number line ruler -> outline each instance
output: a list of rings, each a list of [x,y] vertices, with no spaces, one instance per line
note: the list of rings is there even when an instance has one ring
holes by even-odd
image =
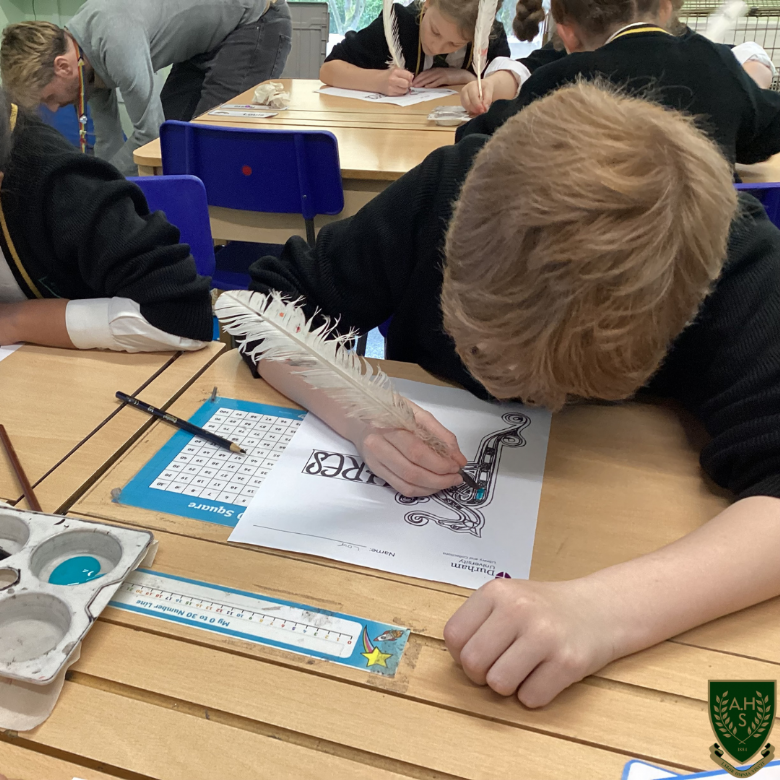
[[[110,603],[112,607],[224,635],[390,676],[394,675],[408,640],[409,630],[385,623],[357,618],[271,597],[144,569],[130,573]]]

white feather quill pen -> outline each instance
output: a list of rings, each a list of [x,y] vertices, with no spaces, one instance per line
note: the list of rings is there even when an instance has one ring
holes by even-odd
[[[703,35],[715,43],[723,43],[728,33],[735,29],[738,22],[748,12],[748,5],[742,0],[727,0],[708,19],[707,25]]]
[[[405,60],[400,43],[398,25],[398,21],[394,9],[393,0],[383,0],[383,23],[385,36],[390,52],[391,58],[388,66],[401,69],[405,69]]]
[[[217,300],[215,311],[223,327],[231,334],[245,338],[245,343],[258,342],[246,352],[251,359],[283,361],[292,365],[308,384],[323,391],[342,407],[347,415],[383,428],[405,429],[420,437],[437,454],[448,456],[449,451],[444,443],[416,422],[412,407],[395,389],[385,373],[372,367],[366,360],[347,349],[346,344],[352,340],[353,335],[333,336],[334,325],[327,320],[316,328],[311,319],[307,319],[301,307],[275,292],[270,295],[247,291],[232,291],[222,294]]]
[[[472,61],[473,69],[477,77],[480,101],[482,98],[482,75],[487,65],[487,54],[489,46],[490,36],[494,23],[497,10],[497,0],[480,0],[475,26],[472,53]]]

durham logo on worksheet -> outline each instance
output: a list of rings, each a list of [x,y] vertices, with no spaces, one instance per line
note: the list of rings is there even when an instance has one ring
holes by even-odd
[[[736,778],[751,777],[773,759],[775,749],[768,740],[773,724],[776,705],[776,681],[709,681],[709,712],[711,724],[717,740],[710,748],[710,755],[715,762]],[[724,753],[732,758],[736,765],[745,765],[759,753],[758,760],[750,766],[739,769],[724,758]]]

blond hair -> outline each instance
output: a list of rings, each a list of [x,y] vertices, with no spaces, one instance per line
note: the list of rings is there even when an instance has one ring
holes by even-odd
[[[509,120],[477,156],[455,207],[446,240],[446,258],[442,296],[444,323],[465,366],[496,398],[515,398],[557,409],[572,397],[617,400],[631,396],[658,368],[671,343],[693,317],[721,269],[737,201],[730,164],[690,118],[600,84],[575,83],[539,100]]]
[[[54,77],[54,59],[67,51],[67,39],[65,31],[56,25],[46,21],[29,21],[10,25],[4,29],[0,54],[0,72],[4,88],[19,104],[32,106],[38,104],[41,91]]]

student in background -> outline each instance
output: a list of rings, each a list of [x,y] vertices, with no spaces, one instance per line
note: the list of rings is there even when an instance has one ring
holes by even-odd
[[[780,93],[760,89],[739,64],[728,49],[699,35],[676,37],[664,29],[671,19],[672,7],[669,0],[642,0],[629,4],[619,0],[551,0],[557,30],[569,53],[566,57],[538,69],[523,85],[517,98],[495,102],[489,110],[458,129],[456,140],[472,133],[492,133],[514,114],[524,109],[538,98],[578,79],[605,79],[617,85],[626,85],[633,94],[644,93],[666,107],[683,111],[693,116],[719,145],[731,163],[757,163],[780,151]]]
[[[289,239],[281,258],[263,258],[250,267],[254,290],[304,298],[307,310],[338,318],[338,328],[363,332],[392,317],[387,343],[388,358],[412,362],[485,398],[520,399],[557,410],[568,403],[631,398],[638,391],[674,399],[702,422],[710,437],[699,458],[707,477],[734,494],[737,501],[691,534],[647,555],[568,582],[496,580],[478,590],[448,622],[444,634],[448,647],[471,679],[533,707],[546,704],[564,688],[621,656],[636,652],[705,622],[780,594],[780,323],[780,235],[756,200],[734,192],[730,163],[691,119],[650,102],[586,82],[560,88],[510,119],[491,139],[477,134],[439,150],[364,206],[354,217],[322,227],[314,249],[298,238]],[[285,363],[261,361],[257,369],[270,384],[314,413],[356,445],[370,469],[406,495],[421,496],[459,483],[463,456],[449,433],[450,457],[438,456],[408,432],[376,429],[351,419]],[[440,427],[424,416],[420,422],[441,434]]]
[[[398,24],[399,37],[407,69],[389,68],[390,52],[385,38],[382,14],[364,30],[348,32],[343,42],[336,45],[320,69],[320,79],[330,86],[370,91],[390,95],[403,95],[412,87],[433,87],[464,84],[476,79],[471,65],[473,36],[478,10],[478,0],[417,0],[407,7],[397,3],[393,7]],[[487,56],[488,61],[498,56],[509,57],[510,51],[503,25],[497,20],[494,24]]]
[[[84,349],[97,348],[126,351],[193,350],[202,348],[212,337],[212,319],[209,280],[198,275],[188,247],[179,243],[179,232],[158,212],[150,214],[142,192],[108,163],[81,154],[56,131],[35,117],[20,113],[0,95],[0,345],[26,341],[44,345]]]
[[[503,57],[496,58],[487,70],[481,100],[477,90],[473,86],[461,92],[461,101],[464,107],[475,115],[486,111],[494,100],[511,99],[517,96],[523,84],[538,68],[567,56],[567,52],[559,36],[553,32],[551,40],[528,56],[517,61]],[[732,51],[733,55],[760,88],[765,89],[770,87],[777,71],[766,51],[756,42],[744,42],[735,46],[720,44]],[[513,23],[513,30],[518,40],[531,42],[538,36],[546,15],[541,0],[518,0]],[[679,37],[689,37],[696,34],[692,29],[679,21],[678,15],[682,6],[682,0],[668,0],[671,4],[671,16],[665,26],[668,31]]]
[[[95,154],[111,163],[127,176],[136,172],[132,151],[159,136],[159,127],[166,118],[187,121],[267,79],[280,77],[290,50],[292,26],[287,0],[87,0],[64,29],[48,22],[30,21],[5,27],[0,55],[3,86],[16,102],[32,106],[42,103],[51,110],[88,100],[96,133]],[[124,139],[118,107],[118,92],[121,96],[134,129],[129,139]],[[173,64],[161,93],[156,90],[154,72]],[[80,87],[80,69],[84,76]]]

